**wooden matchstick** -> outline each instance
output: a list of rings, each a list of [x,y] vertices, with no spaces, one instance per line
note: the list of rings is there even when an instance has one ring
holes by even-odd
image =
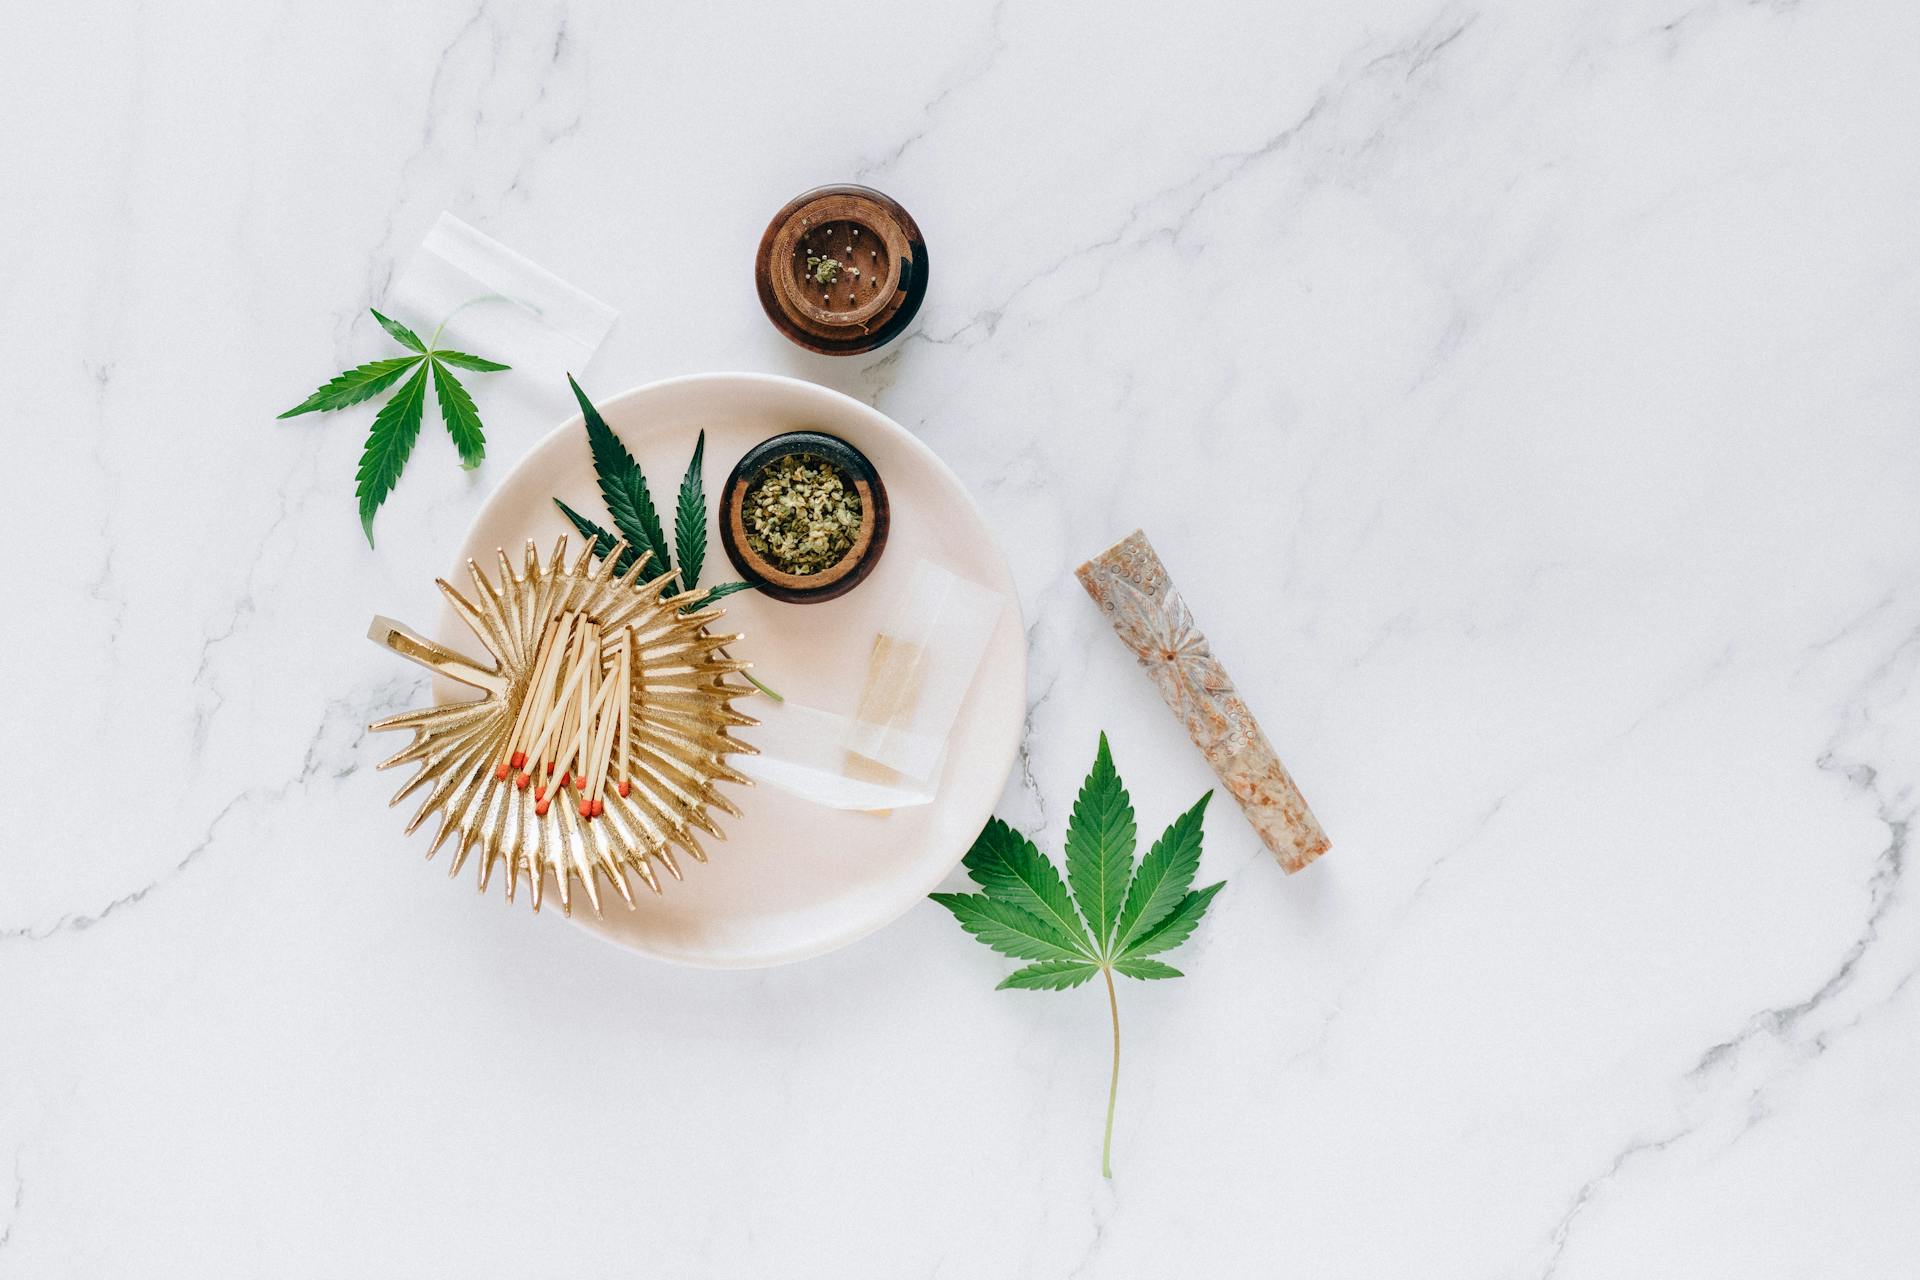
[[[567,787],[574,759],[580,752],[573,747],[580,732],[580,722],[593,702],[593,677],[597,676],[595,659],[599,653],[599,627],[588,621],[588,628],[580,644],[580,650],[574,659],[580,666],[580,685],[561,731],[561,736],[555,745],[565,757],[554,761],[562,772],[558,787]]]
[[[631,630],[622,633],[613,680],[612,702],[605,714],[607,741],[602,751],[601,776],[595,792],[597,806],[603,807],[604,790],[619,763],[614,757],[615,746],[624,739],[627,710],[630,700],[630,660]]]
[[[568,753],[576,762],[578,788],[582,796],[580,810],[582,817],[589,816],[592,781],[598,767],[595,757],[595,749],[602,744],[600,730],[605,718],[606,707],[615,689],[613,682],[607,681],[601,685],[599,692],[591,704],[583,706],[580,720],[581,728],[575,738],[575,744]]]
[[[584,791],[590,764],[594,718],[605,677],[603,646],[600,633],[596,631],[595,642],[584,659],[590,666],[585,698],[581,707],[580,722],[578,727],[579,741],[577,785]]]
[[[591,751],[587,783],[583,792],[583,816],[593,817],[601,806],[600,796],[606,775],[607,761],[617,720],[617,713],[612,706],[620,685],[616,678],[606,681],[597,712],[593,747]]]
[[[612,728],[612,700],[621,687],[610,677],[602,680],[589,715],[580,758],[580,788],[584,794],[605,774],[601,757],[609,745],[607,730]]]
[[[590,731],[599,690],[599,649],[596,642],[585,658],[584,682],[581,695],[576,704],[577,712],[570,726],[567,753],[570,762],[578,760],[578,784],[585,789],[586,755],[590,747]],[[571,779],[563,775],[559,786],[564,789]]]
[[[582,762],[581,797],[581,815],[588,818],[592,817],[592,802],[601,768],[601,751],[608,722],[603,700],[597,700],[586,752]],[[603,685],[602,692],[610,695],[613,683],[609,681]]]
[[[630,760],[630,727],[632,700],[632,665],[634,646],[634,631],[629,627],[624,632],[621,651],[621,692],[618,713],[617,789],[620,796],[628,797],[632,785],[626,775]]]
[[[554,707],[549,711],[544,725],[531,753],[532,775],[536,778],[535,799],[543,801],[554,780],[548,775],[552,772],[559,750],[552,744],[564,723],[575,694],[575,684],[570,682],[557,698]],[[522,773],[522,786],[528,774]]]
[[[589,673],[589,665],[575,661],[563,669],[564,684],[547,716],[530,757],[537,773],[543,760],[549,773],[560,763],[557,758],[570,711],[578,698]],[[597,629],[590,620],[579,628],[573,653],[576,658],[593,639],[592,633]],[[549,757],[550,746],[553,750],[553,757]]]
[[[557,621],[551,619],[542,632],[540,640],[535,650],[535,663],[513,723],[503,741],[501,759],[494,772],[495,780],[505,781],[521,762],[515,758],[518,740],[528,719],[529,711],[537,696],[538,688],[538,673]]]
[[[512,729],[507,737],[504,750],[505,757],[495,773],[496,779],[504,781],[513,770],[521,769],[526,762],[525,742],[536,707],[540,700],[556,639],[565,620],[559,616],[549,621],[536,650],[535,666]]]
[[[562,615],[560,628],[547,655],[540,687],[540,700],[527,726],[525,745],[530,747],[532,738],[551,709],[564,681],[566,657],[577,641],[577,634],[586,619],[575,609]]]

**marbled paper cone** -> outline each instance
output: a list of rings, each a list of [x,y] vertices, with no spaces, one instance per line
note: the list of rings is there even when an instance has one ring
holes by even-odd
[[[1330,843],[1295,784],[1217,659],[1144,533],[1138,530],[1078,569],[1079,580],[1146,671],[1260,837],[1290,875],[1328,851]]]

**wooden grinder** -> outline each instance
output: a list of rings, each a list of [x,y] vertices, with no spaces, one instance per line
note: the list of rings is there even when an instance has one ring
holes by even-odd
[[[846,185],[817,188],[793,199],[774,217],[762,237],[756,262],[756,284],[764,309],[777,328],[796,344],[823,354],[853,354],[874,349],[893,339],[910,324],[924,297],[928,278],[926,248],[917,225],[898,202],[871,188]]]

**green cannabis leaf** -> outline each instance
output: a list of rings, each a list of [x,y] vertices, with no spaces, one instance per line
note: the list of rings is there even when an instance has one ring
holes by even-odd
[[[428,363],[433,369],[435,390],[442,418],[458,450],[464,469],[474,469],[484,459],[485,443],[482,425],[475,405],[469,393],[450,373],[445,365],[434,359],[429,359]]]
[[[630,543],[581,514],[556,497],[554,503],[578,532],[592,544],[594,554],[603,558],[620,549],[614,567],[616,574],[624,574],[631,569],[639,554]],[[684,613],[697,612],[730,595],[752,588],[752,584],[741,580],[717,584],[680,609]],[[763,692],[772,693],[761,686]]]
[[[693,591],[704,563],[707,524],[703,483],[704,429],[697,437],[695,450],[680,484],[675,513],[675,540],[683,591]]]
[[[377,508],[396,483],[416,441],[422,424],[427,368],[423,362],[391,400],[379,410],[370,429],[357,474],[360,519],[369,544],[373,545],[372,520]]]
[[[506,371],[510,366],[461,352],[443,349],[432,352],[438,362],[476,371]]]
[[[371,547],[373,515],[393,489],[419,435],[424,416],[425,389],[430,374],[442,418],[466,468],[476,468],[484,458],[485,442],[482,424],[470,394],[451,372],[451,366],[476,371],[501,371],[509,366],[467,353],[438,348],[422,341],[411,329],[373,309],[372,314],[388,335],[415,354],[379,359],[340,373],[295,407],[277,416],[281,419],[344,408],[372,398],[413,371],[391,400],[377,412],[359,465],[356,488],[361,522]]]
[[[598,485],[617,532],[607,530],[555,496],[554,503],[574,528],[591,543],[595,555],[604,558],[619,549],[614,572],[626,574],[643,554],[648,556],[649,581],[677,572],[643,469],[570,374],[567,378],[582,412]],[[704,560],[707,534],[703,480],[704,430],[680,485],[675,512],[675,543],[679,554],[678,592],[669,584],[669,594],[681,595],[694,593]],[[718,584],[679,608],[682,613],[698,612],[726,596],[748,589],[753,584],[737,581]],[[741,673],[764,694],[778,702],[783,698],[747,672]]]
[[[1104,977],[1113,1025],[1113,1052],[1101,1173],[1111,1179],[1111,1142],[1120,1064],[1120,1033],[1114,974],[1145,980],[1181,977],[1181,971],[1153,957],[1186,942],[1224,882],[1192,890],[1201,852],[1202,821],[1211,791],[1174,821],[1135,868],[1136,826],[1131,800],[1113,764],[1107,736],[1102,733],[1096,758],[1073,808],[1066,839],[1066,877],[1027,839],[998,818],[990,819],[962,863],[981,890],[980,894],[934,893],[931,898],[951,911],[965,930],[994,951],[1031,962],[1003,979],[1001,989],[1065,990]]]
[[[617,547],[619,552],[614,568],[616,574],[624,575],[632,568],[640,553],[634,546],[573,509],[556,497],[554,503],[578,532],[592,543],[594,554],[603,559],[614,553]]]
[[[387,317],[376,310],[372,310],[373,315],[385,331],[397,341],[418,353],[426,354],[428,349],[413,331],[404,325]]]
[[[658,573],[671,573],[673,568],[659,517],[652,500],[647,480],[636,459],[609,426],[571,374],[567,379],[583,414],[587,436],[601,494],[616,528],[634,548],[651,556],[650,568]]]
[[[726,597],[752,588],[753,584],[741,580],[717,584],[710,588],[692,603],[684,608],[682,612],[697,612]],[[777,701],[784,701],[779,696],[743,671],[743,674],[763,692]]]

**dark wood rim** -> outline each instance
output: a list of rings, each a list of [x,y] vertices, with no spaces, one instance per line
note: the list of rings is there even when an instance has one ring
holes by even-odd
[[[848,593],[871,573],[885,547],[890,525],[890,509],[883,482],[867,457],[843,439],[823,432],[802,430],[776,435],[751,448],[734,466],[721,493],[717,521],[724,550],[741,577],[772,598],[793,603],[821,602]],[[819,456],[844,472],[852,480],[862,503],[862,522],[852,546],[839,561],[816,574],[795,575],[776,568],[748,545],[742,510],[746,492],[767,466],[780,458],[797,454]]]
[[[814,352],[832,355],[851,355],[873,350],[893,340],[911,324],[924,300],[929,278],[927,250],[920,229],[901,204],[876,189],[852,184],[822,186],[794,197],[773,217],[762,236],[755,261],[756,289],[769,320],[792,342]],[[903,296],[899,306],[878,326],[867,332],[853,332],[843,339],[812,332],[787,311],[789,304],[779,287],[772,265],[776,259],[776,242],[792,245],[791,237],[782,241],[783,232],[808,204],[827,200],[853,200],[872,204],[878,217],[892,221],[896,234],[906,245],[907,253],[897,258],[898,290]]]

